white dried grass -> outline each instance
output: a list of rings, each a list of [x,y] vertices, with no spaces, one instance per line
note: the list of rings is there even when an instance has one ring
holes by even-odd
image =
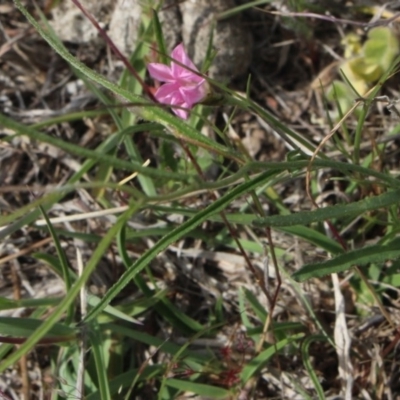
[[[334,289],[335,307],[335,314],[336,316],[334,330],[334,341],[339,363],[338,369],[339,375],[344,385],[344,390],[343,390],[346,400],[352,400],[353,376],[353,368],[350,356],[351,342],[351,338],[348,330],[345,313],[345,299],[341,291],[339,279],[338,275],[335,272],[332,276],[332,281]]]

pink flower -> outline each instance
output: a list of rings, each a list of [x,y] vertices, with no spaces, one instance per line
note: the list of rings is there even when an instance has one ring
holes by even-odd
[[[174,113],[183,119],[187,119],[189,110],[197,103],[206,97],[208,90],[208,85],[206,80],[200,76],[198,70],[186,53],[182,44],[178,44],[171,54],[172,61],[170,67],[166,65],[158,63],[148,63],[148,70],[151,76],[158,81],[165,83],[159,87],[155,94],[155,98],[162,104],[168,104],[172,106],[183,107],[181,108],[172,107]],[[181,65],[174,62],[175,59]]]

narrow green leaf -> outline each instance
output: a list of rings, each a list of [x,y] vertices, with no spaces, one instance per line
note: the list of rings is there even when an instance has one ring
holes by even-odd
[[[314,387],[318,395],[318,400],[325,400],[325,396],[324,391],[320,383],[316,373],[312,365],[309,352],[309,348],[312,342],[317,341],[327,341],[326,337],[322,335],[314,335],[308,337],[302,342],[301,349],[303,362],[306,369],[312,381],[313,381]]]
[[[41,212],[45,220],[50,233],[53,239],[54,244],[56,248],[60,266],[62,271],[62,275],[65,285],[65,289],[67,293],[70,289],[71,283],[70,271],[67,258],[63,249],[61,245],[58,237],[54,230],[54,229],[43,207],[39,206]],[[73,321],[75,307],[73,303],[68,307],[67,314],[67,321],[66,319],[67,325]]]
[[[239,314],[241,318],[243,324],[246,328],[247,331],[251,330],[255,327],[254,326],[250,321],[250,320],[247,314],[248,314],[246,305],[245,298],[244,288],[242,287],[243,286],[239,287],[238,295],[239,307]]]
[[[177,389],[181,391],[185,391],[189,392],[194,393],[200,396],[204,396],[212,398],[226,398],[232,393],[227,390],[222,388],[204,384],[188,381],[171,378],[165,380],[166,385]]]
[[[242,384],[246,384],[251,377],[252,377],[262,369],[274,354],[275,354],[289,344],[294,341],[301,339],[304,335],[303,333],[299,333],[284,339],[269,347],[254,358],[243,368],[241,375]]]
[[[37,319],[29,318],[3,317],[0,317],[0,335],[7,335],[15,337],[30,337],[35,330],[43,324],[43,321]],[[70,327],[66,325],[59,323],[55,323],[47,333],[46,336],[71,336],[77,333],[76,329]]]
[[[265,308],[260,303],[257,298],[252,292],[245,288],[244,289],[245,297],[251,306],[253,311],[254,312],[261,323],[265,323],[268,314]]]
[[[360,266],[372,263],[382,263],[389,259],[394,260],[400,258],[400,238],[393,240],[389,245],[375,245],[351,251],[321,263],[311,264],[304,265],[301,269],[295,272],[292,277],[298,281],[303,281],[315,277],[320,277],[328,274],[341,272],[349,269],[355,265]]]
[[[13,300],[2,297],[0,297],[0,310],[6,310],[20,308],[33,308],[49,306],[55,306],[61,302],[64,297],[49,298],[29,299]]]
[[[102,400],[111,400],[110,389],[108,384],[107,367],[103,355],[103,342],[101,333],[98,328],[97,324],[94,324],[89,331],[89,338],[91,346],[91,352],[94,356],[94,361],[96,369],[98,384],[99,382],[99,390]]]
[[[159,52],[160,62],[163,64],[169,64],[169,59],[165,56],[167,55],[167,51],[164,39],[164,35],[163,33],[161,24],[156,10],[152,9],[153,24],[154,26],[155,34]]]
[[[343,204],[317,209],[312,211],[300,212],[290,215],[274,216],[258,219],[252,223],[257,226],[281,227],[297,225],[307,225],[314,222],[320,222],[331,219],[336,218],[350,217],[359,215],[366,211],[370,211],[395,205],[400,203],[400,190],[394,190],[377,196],[366,198],[362,200],[348,204]]]
[[[330,253],[335,254],[339,254],[343,253],[343,249],[340,244],[331,238],[311,228],[304,226],[294,225],[296,226],[284,227],[278,228],[277,230],[291,234],[304,239],[313,244],[325,250]]]
[[[140,324],[140,322],[125,313],[110,305],[109,305],[104,309],[104,313],[113,318],[114,319],[118,319],[126,321],[131,323]],[[92,295],[88,295],[88,304],[92,307],[93,307],[97,306],[100,302],[101,301],[99,297]]]

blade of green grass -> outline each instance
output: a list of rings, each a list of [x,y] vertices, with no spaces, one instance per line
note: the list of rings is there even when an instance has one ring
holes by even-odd
[[[340,204],[333,206],[321,208],[311,211],[299,212],[295,214],[260,218],[252,223],[257,226],[281,227],[297,225],[305,225],[316,222],[320,222],[335,218],[340,218],[359,215],[365,212],[387,207],[398,204],[400,203],[400,190],[393,191],[389,191],[381,195],[371,197],[355,202],[348,204]]]
[[[356,265],[360,266],[372,263],[382,263],[388,260],[397,260],[400,256],[400,238],[399,238],[386,245],[381,244],[372,246],[368,246],[342,254],[334,258],[321,263],[311,264],[305,265],[293,274],[292,278],[298,281],[303,281],[312,278],[340,272],[347,270]]]
[[[108,384],[107,367],[103,355],[103,343],[101,334],[96,323],[94,326],[92,325],[88,335],[91,347],[91,353],[94,357],[94,362],[95,364],[100,395],[102,400],[111,400],[110,388]]]
[[[189,381],[179,380],[181,379],[168,378],[170,379],[166,379],[166,385],[177,389],[181,391],[189,392],[197,394],[197,395],[215,399],[226,399],[232,393],[227,390],[222,388],[200,383]]]
[[[245,296],[253,311],[257,317],[260,322],[260,323],[264,324],[266,320],[268,314],[265,308],[260,303],[256,297],[252,292],[245,288],[243,288]]]
[[[42,325],[43,321],[37,319],[29,318],[5,317],[0,317],[0,335],[9,335],[15,337],[30,337],[34,331]],[[77,334],[77,330],[64,324],[60,323],[56,323],[47,331],[46,336],[73,336]]]
[[[319,400],[325,400],[325,395],[322,387],[320,383],[313,367],[310,359],[309,350],[310,344],[314,341],[326,341],[326,337],[322,335],[315,335],[307,337],[303,340],[301,347],[302,357],[304,365],[313,383],[318,396]]]
[[[167,55],[167,51],[165,43],[164,36],[162,29],[162,26],[158,17],[157,11],[153,9],[152,12],[153,24],[157,43],[159,52],[160,62],[163,64],[169,64],[169,59],[165,56]]]
[[[343,248],[333,239],[311,228],[304,226],[300,226],[294,226],[277,228],[278,231],[282,231],[306,240],[306,241],[315,245],[318,247],[323,249],[332,254],[339,254],[343,253]]]
[[[266,363],[270,360],[272,356],[289,344],[295,341],[297,341],[304,337],[304,333],[300,333],[291,336],[280,341],[272,345],[252,359],[247,364],[243,369],[241,373],[241,379],[243,384],[246,384],[252,376],[261,371],[261,369],[265,367]]]
[[[241,319],[243,324],[246,328],[247,331],[254,329],[254,325],[250,322],[250,320],[248,316],[248,312],[246,306],[244,287],[239,287],[238,295],[239,307],[239,311]]]
[[[62,297],[49,298],[37,299],[27,299],[13,300],[2,297],[0,297],[0,310],[7,310],[19,308],[34,308],[46,306],[55,306],[62,301]]]
[[[71,284],[71,280],[69,271],[69,267],[67,258],[56,233],[55,232],[53,227],[43,207],[39,206],[41,212],[46,222],[48,228],[53,239],[53,242],[56,249],[62,273],[62,276],[65,286],[66,293],[70,290]],[[66,324],[68,325],[72,322],[74,317],[75,305],[71,304],[67,310],[67,315]]]

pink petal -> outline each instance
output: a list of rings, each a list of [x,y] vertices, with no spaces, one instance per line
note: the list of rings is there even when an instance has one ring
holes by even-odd
[[[172,110],[176,115],[182,119],[186,120],[188,117],[188,111],[182,109],[176,108],[172,108]]]
[[[156,99],[161,103],[170,105],[172,107],[172,111],[178,116],[183,119],[187,119],[188,115],[188,111],[186,110],[174,107],[175,106],[187,108],[191,108],[184,100],[180,92],[177,88],[178,86],[174,83],[168,83],[161,86],[157,91],[155,95]]]
[[[178,89],[182,97],[186,103],[190,105],[190,107],[199,102],[206,96],[207,88],[206,90],[205,80],[202,80],[204,81],[200,84],[192,86],[182,86]]]
[[[182,43],[175,47],[171,53],[171,58],[188,67],[191,69],[198,71],[196,67],[190,59],[186,52]]]
[[[175,79],[172,72],[171,68],[166,65],[159,63],[149,63],[147,66],[149,72],[152,77],[153,78],[161,82],[173,82]]]
[[[173,83],[167,83],[163,85],[157,90],[155,94],[155,98],[161,103],[166,104],[172,104],[171,102],[173,98],[179,97],[181,103],[183,99],[179,91],[180,85],[174,82],[175,83]]]
[[[175,47],[171,54],[171,58],[177,61],[185,66],[189,68],[189,69],[183,67],[172,61],[171,64],[172,75],[177,79],[194,82],[198,82],[203,78],[197,74],[189,70],[192,70],[198,72],[198,69],[190,59],[185,50],[183,44],[179,44],[179,45]]]
[[[178,116],[183,119],[187,119],[188,117],[188,110],[186,109],[192,108],[187,105],[187,104],[183,102],[183,104],[177,97],[173,99],[178,101],[176,103],[172,101],[171,107],[172,105],[172,111]],[[173,106],[183,107],[182,108],[178,108]]]
[[[182,104],[184,104],[183,100],[179,92],[174,92],[169,99],[168,104],[171,106],[182,106]]]

